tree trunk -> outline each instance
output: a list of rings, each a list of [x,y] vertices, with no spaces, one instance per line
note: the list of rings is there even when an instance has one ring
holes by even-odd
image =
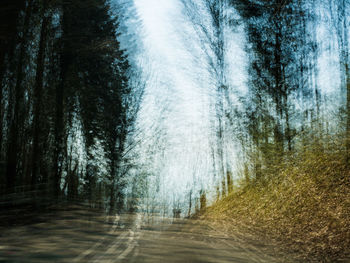
[[[64,107],[65,87],[72,54],[69,49],[68,42],[72,40],[66,39],[69,30],[68,19],[68,10],[70,7],[68,2],[67,4],[63,4],[62,26],[63,30],[61,40],[63,45],[60,60],[60,83],[56,86],[55,95],[55,113],[54,136],[54,146],[53,169],[53,180],[52,184],[53,190],[53,194],[54,198],[58,198],[61,192],[60,186],[63,157],[64,141],[64,136],[65,132],[64,125]]]
[[[110,188],[110,212],[112,212],[114,210],[115,206],[115,161],[114,157],[115,155],[112,151],[111,157],[112,155],[111,166],[111,185],[109,186]]]
[[[4,63],[5,57],[5,52],[6,46],[4,45],[0,45],[0,160],[1,160],[3,156],[2,152],[3,136],[3,132],[4,128],[3,125],[4,109],[3,100],[4,88],[3,79],[5,71],[5,67]]]
[[[188,213],[188,217],[189,219],[191,215],[192,205],[192,190],[191,188],[189,195],[189,206]]]
[[[6,174],[7,184],[7,188],[10,192],[14,190],[17,175],[18,155],[18,147],[19,131],[20,127],[23,123],[20,121],[23,119],[23,115],[20,109],[23,105],[23,95],[24,97],[22,84],[24,76],[23,67],[26,49],[26,44],[29,28],[29,24],[31,16],[32,8],[32,1],[29,1],[25,16],[23,28],[23,35],[21,41],[21,45],[19,53],[19,57],[17,67],[17,75],[16,84],[14,88],[15,97],[13,109],[13,117],[11,121],[9,133],[9,140],[7,152],[7,165]]]
[[[227,177],[227,182],[228,194],[230,194],[232,192],[233,188],[233,180],[231,171],[227,171],[226,173]]]
[[[276,149],[278,154],[284,154],[284,136],[283,132],[281,128],[281,122],[283,118],[283,112],[284,110],[281,102],[282,100],[282,85],[281,62],[281,33],[282,35],[280,26],[278,26],[278,32],[276,32],[275,37],[274,61],[275,67],[274,71],[275,85],[276,89],[273,95],[275,99],[276,109],[276,118],[277,120],[275,124],[275,134],[274,136],[277,149]]]
[[[285,135],[287,142],[288,151],[291,152],[292,150],[292,136],[290,126],[289,110],[288,107],[288,98],[287,91],[284,91],[284,99],[283,106],[285,114],[285,122],[286,128]]]
[[[5,107],[3,104],[4,88],[4,84],[3,82],[6,70],[5,60],[7,55],[9,63],[12,59],[14,54],[17,38],[18,28],[19,14],[25,7],[25,0],[2,0],[0,6],[0,161],[3,156],[3,141],[4,131],[3,122]]]
[[[43,11],[44,18],[43,16],[40,38],[38,55],[37,56],[37,66],[35,82],[34,91],[34,106],[33,127],[34,127],[33,140],[32,168],[31,189],[34,190],[36,186],[38,179],[38,168],[41,161],[41,149],[40,145],[41,127],[41,107],[42,101],[43,85],[44,69],[46,46],[47,34],[50,17],[47,17],[44,15],[45,11],[45,7]]]

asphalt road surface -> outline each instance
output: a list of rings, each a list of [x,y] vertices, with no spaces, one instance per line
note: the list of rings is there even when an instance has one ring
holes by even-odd
[[[228,262],[246,263],[263,262],[269,263],[278,262],[294,262],[291,257],[275,252],[274,247],[263,242],[256,242],[246,239],[243,234],[229,235],[213,228],[201,221],[165,218],[155,215],[147,215],[140,213],[115,215],[107,216],[100,212],[84,209],[78,206],[37,217],[35,221],[22,224],[13,223],[10,227],[0,227],[0,262],[88,262],[101,263],[124,262],[147,263],[196,262],[200,263],[209,262],[221,263]]]

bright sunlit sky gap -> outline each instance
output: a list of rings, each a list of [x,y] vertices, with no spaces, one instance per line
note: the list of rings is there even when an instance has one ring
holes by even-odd
[[[208,121],[209,101],[206,90],[197,79],[204,77],[191,73],[190,69],[199,68],[193,64],[193,59],[187,48],[182,29],[185,20],[181,12],[181,6],[177,0],[160,1],[154,0],[135,0],[135,5],[141,18],[145,30],[143,43],[156,74],[156,80],[147,87],[148,91],[146,101],[158,101],[158,107],[153,107],[154,111],[159,111],[161,106],[166,104],[168,108],[164,125],[167,131],[167,148],[165,154],[166,164],[162,168],[161,173],[165,182],[163,191],[169,195],[169,203],[172,198],[182,199],[188,190],[189,185],[197,184],[198,189],[202,187],[209,171],[206,158],[209,146]],[[149,111],[144,114],[144,119],[153,118]],[[202,173],[202,179],[199,175],[195,173]],[[148,110],[153,106],[148,106]]]

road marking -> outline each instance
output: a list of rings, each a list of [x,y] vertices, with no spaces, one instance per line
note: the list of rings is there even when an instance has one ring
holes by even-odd
[[[108,236],[104,236],[104,237],[100,239],[93,245],[91,247],[80,254],[75,258],[74,258],[72,262],[78,262],[82,260],[82,259],[90,254],[95,251],[96,248],[102,244],[107,237]],[[114,233],[117,227],[118,221],[120,220],[120,216],[116,214],[115,219],[111,228],[108,232],[108,234]]]
[[[135,232],[131,230],[129,230],[130,234],[128,243],[127,244],[127,248],[123,251],[122,252],[122,253],[116,258],[120,260],[125,258],[134,248],[135,246],[135,242],[133,242],[134,240]]]
[[[133,251],[133,250],[138,244],[137,240],[140,238],[140,233],[142,220],[142,216],[141,213],[137,213],[136,224],[136,230],[137,232],[136,239],[133,237],[135,237],[135,233],[133,230],[129,230],[130,234],[128,243],[127,247],[117,258],[118,260],[122,260],[123,259]]]
[[[110,254],[119,247],[121,246],[123,239],[127,236],[127,232],[123,232],[125,233],[120,234],[117,238],[115,242],[113,242],[103,254],[96,256],[91,260],[89,261],[95,263],[102,262],[103,258],[104,257],[108,254]],[[111,260],[107,262],[113,262]]]
[[[142,221],[142,214],[137,212],[135,223],[133,228],[125,231],[119,235],[113,243],[109,245],[106,251],[98,255],[96,255],[89,261],[94,263],[103,262],[115,262],[115,259],[103,258],[107,256],[113,254],[120,255],[116,259],[119,260],[123,259],[130,254],[133,250],[138,244],[137,240],[140,238],[140,233]],[[82,260],[89,255],[96,251],[97,248],[103,243],[107,236],[105,236],[88,249],[83,252],[74,259],[73,262],[77,262]],[[120,219],[120,216],[116,215],[113,225],[108,233],[109,234],[115,232],[118,226],[118,223]],[[127,236],[128,240],[126,244],[127,247],[123,250],[120,247]]]

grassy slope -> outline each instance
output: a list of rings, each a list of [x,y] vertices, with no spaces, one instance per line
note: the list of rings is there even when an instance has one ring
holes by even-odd
[[[331,262],[349,256],[350,248],[350,173],[346,165],[345,158],[336,150],[328,151],[306,150],[301,154],[293,157],[278,169],[278,174],[264,182],[249,182],[237,188],[224,199],[218,201],[206,210],[203,217],[212,221],[224,223],[225,227],[229,230],[239,226],[250,230],[254,229],[270,238],[278,241],[289,249],[295,251],[302,257],[302,261]]]

